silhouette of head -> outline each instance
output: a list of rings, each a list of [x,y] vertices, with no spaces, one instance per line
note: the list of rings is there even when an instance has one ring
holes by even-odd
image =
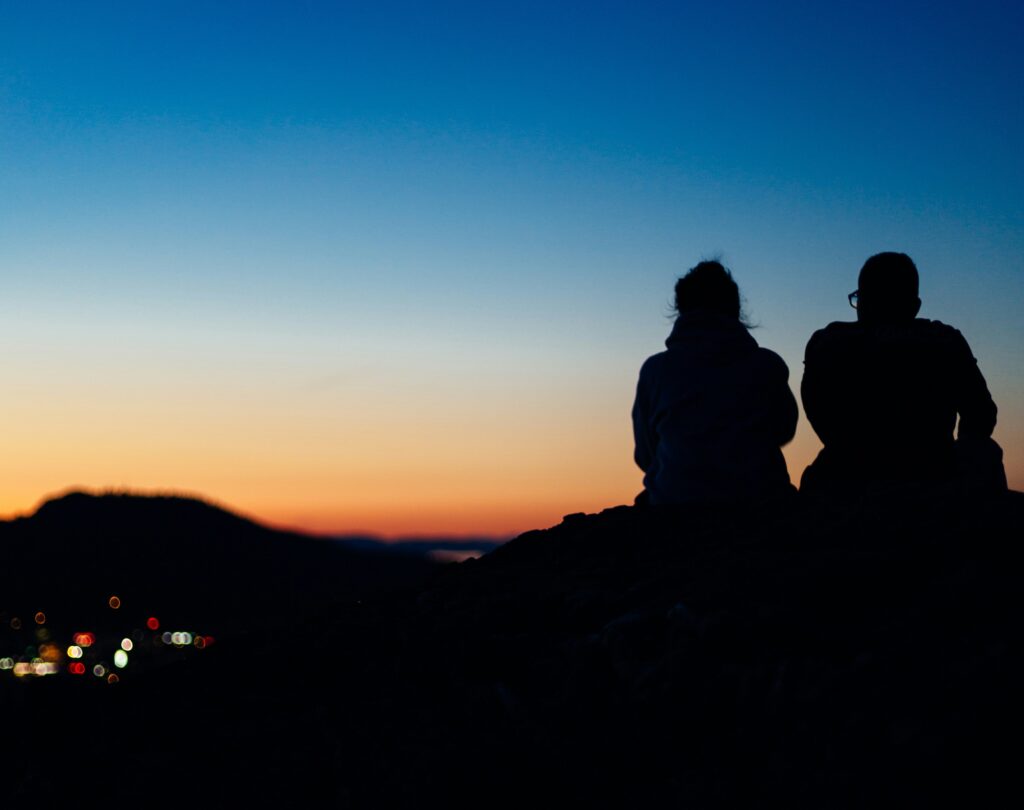
[[[869,258],[860,270],[857,306],[858,321],[898,323],[913,320],[920,310],[921,302],[919,296],[919,278],[916,266],[907,254],[895,252],[883,252]]]
[[[680,278],[675,285],[675,308],[680,315],[697,311],[710,312],[739,319],[741,311],[739,290],[729,271],[719,261],[702,261]]]

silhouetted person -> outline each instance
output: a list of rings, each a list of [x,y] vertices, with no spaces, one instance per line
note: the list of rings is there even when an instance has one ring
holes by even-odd
[[[642,367],[632,414],[636,463],[644,472],[644,490],[637,503],[672,504],[753,500],[793,491],[781,447],[793,438],[798,416],[796,401],[788,385],[788,367],[778,355],[757,345],[741,319],[739,290],[729,271],[716,261],[705,261],[692,268],[675,286],[675,303],[678,314],[664,351],[649,358]]]
[[[801,392],[805,413],[825,447],[802,477],[801,490],[806,493],[846,493],[869,486],[963,480],[980,489],[1006,489],[1001,450],[991,438],[998,412],[969,346],[959,331],[941,322],[919,318],[918,270],[907,254],[888,252],[870,257],[860,271],[858,290],[848,296],[857,313],[857,322],[835,322],[814,334],[807,345]],[[959,415],[958,443],[952,436]]]

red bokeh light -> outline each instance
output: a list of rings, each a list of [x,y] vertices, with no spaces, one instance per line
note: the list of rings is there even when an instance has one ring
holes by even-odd
[[[155,617],[149,617],[146,622],[147,628],[154,631],[159,629],[160,625],[159,620]]]
[[[95,635],[89,632],[74,633],[73,640],[75,644],[84,648],[92,646],[95,641]]]
[[[78,675],[83,675],[86,670],[85,665],[81,662],[72,662],[68,668],[71,674]]]

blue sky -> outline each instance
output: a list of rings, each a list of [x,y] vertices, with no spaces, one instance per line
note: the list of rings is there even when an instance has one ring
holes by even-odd
[[[304,441],[283,461],[272,453],[243,465],[252,472],[209,476],[128,452],[173,388],[199,424],[232,438],[207,442],[210,451],[236,455],[255,438],[230,424],[240,391],[267,410],[251,428],[265,441],[299,418],[326,446],[345,447],[354,423],[387,432],[373,401],[392,402],[405,449],[416,460],[446,454],[424,436],[471,451],[436,425],[487,412],[477,428],[494,438],[476,464],[494,475],[485,493],[453,473],[451,491],[508,512],[526,470],[556,470],[548,486],[569,486],[549,509],[572,511],[592,477],[593,503],[626,499],[640,480],[629,459],[628,410],[638,364],[661,345],[673,279],[703,256],[721,254],[744,290],[759,341],[783,354],[798,385],[803,345],[814,328],[852,315],[844,300],[865,257],[882,249],[906,250],[922,269],[923,314],[958,325],[973,345],[1003,412],[999,430],[1017,486],[1024,486],[1020,303],[1024,301],[1023,8],[1017,3],[200,3],[196,2],[0,4],[0,331],[11,354],[0,406],[32,436],[44,435],[39,402],[60,403],[70,437],[85,403],[110,398],[117,419],[95,440],[125,447],[110,470],[79,461],[85,445],[54,454],[23,486],[44,489],[74,484],[194,488],[297,523],[348,527],[353,506],[330,506],[359,473],[336,459],[303,473]],[[292,508],[266,499],[308,473],[310,499]],[[510,425],[547,443],[505,451],[495,437]],[[805,423],[789,456],[795,477],[817,442]],[[567,459],[581,447],[598,447],[607,457],[600,473]]]

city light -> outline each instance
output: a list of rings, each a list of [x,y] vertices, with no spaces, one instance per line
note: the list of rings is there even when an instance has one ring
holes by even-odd
[[[56,664],[39,660],[35,660],[31,662],[19,662],[14,665],[13,669],[13,673],[16,677],[35,676],[39,677],[57,674],[58,668]]]
[[[133,674],[179,660],[182,654],[192,654],[191,650],[203,650],[214,643],[214,637],[190,630],[160,631],[160,622],[156,616],[149,616],[145,623],[146,630],[121,628],[120,632],[103,627],[66,633],[41,610],[33,615],[32,638],[21,637],[22,623],[15,615],[1,626],[6,633],[8,624],[12,632],[0,637],[0,645],[12,643],[14,650],[0,649],[0,681],[8,671],[17,679],[29,679],[52,675],[81,676],[91,673],[97,681],[114,684],[124,676],[116,671],[126,670],[132,653]],[[118,595],[105,596],[110,609],[121,610],[123,603]],[[167,648],[174,648],[177,652],[172,656]]]
[[[58,662],[61,657],[61,652],[59,648],[56,644],[42,644],[39,648],[39,657],[48,662]]]

